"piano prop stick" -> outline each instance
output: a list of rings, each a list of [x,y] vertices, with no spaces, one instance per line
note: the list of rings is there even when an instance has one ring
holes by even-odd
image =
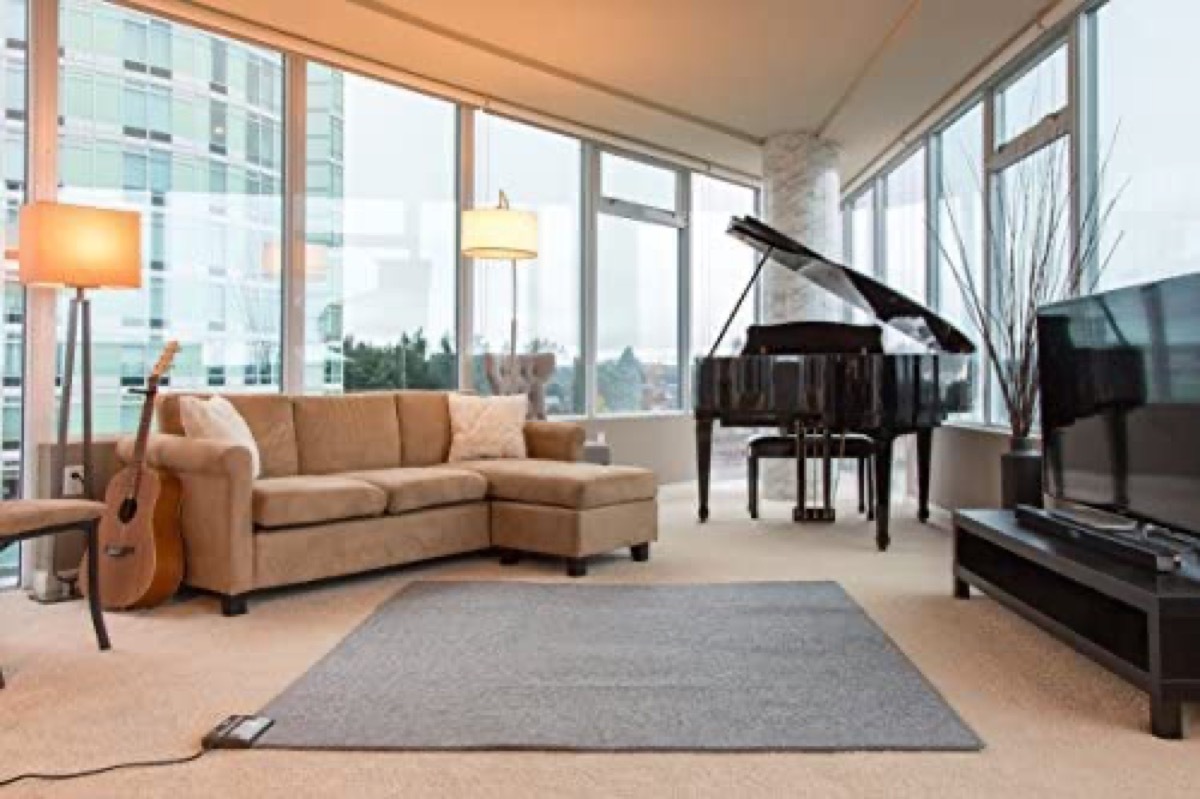
[[[833,459],[846,434],[866,435],[874,443],[876,475],[876,543],[881,551],[889,546],[890,501],[894,440],[909,433],[917,437],[918,519],[927,520],[932,431],[950,415],[971,410],[975,394],[974,344],[953,325],[930,310],[872,278],[830,260],[750,216],[732,219],[728,233],[762,254],[756,269],[707,357],[697,359],[693,373],[700,521],[708,520],[713,427],[774,428],[797,436],[797,504],[793,512],[793,521],[835,521]],[[768,260],[785,267],[870,319],[868,325],[810,320],[750,326],[741,356],[719,357],[715,354],[733,319]],[[814,486],[810,505],[808,470],[819,459],[820,491]]]

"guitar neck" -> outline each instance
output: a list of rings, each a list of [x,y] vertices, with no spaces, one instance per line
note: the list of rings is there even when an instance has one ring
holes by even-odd
[[[136,469],[136,477],[130,494],[136,494],[139,481],[144,462],[157,391],[157,387],[152,383],[146,393],[140,417],[135,443],[132,466]]]

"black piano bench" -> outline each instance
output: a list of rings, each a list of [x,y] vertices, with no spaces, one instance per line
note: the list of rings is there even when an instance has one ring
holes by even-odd
[[[873,464],[876,443],[868,436],[859,434],[834,435],[830,439],[832,450],[830,457],[834,459],[855,459],[858,463],[858,479],[859,513],[866,513],[869,520],[873,520],[875,513],[875,482]],[[747,448],[749,513],[752,519],[759,519],[758,504],[759,460],[764,459],[796,459],[797,436],[781,434],[768,434],[752,437]],[[823,457],[826,438],[818,435],[810,435],[805,438],[807,451],[813,457]]]

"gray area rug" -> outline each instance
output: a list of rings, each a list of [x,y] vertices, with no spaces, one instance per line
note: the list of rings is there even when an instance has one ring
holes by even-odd
[[[688,585],[591,585],[502,582],[420,582],[403,589],[261,712],[276,722],[257,745],[268,748],[395,750],[491,750],[514,749],[599,751],[978,750],[983,745],[916,668],[835,582],[792,582]]]

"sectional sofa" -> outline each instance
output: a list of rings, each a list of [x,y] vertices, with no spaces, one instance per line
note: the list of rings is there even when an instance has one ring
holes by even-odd
[[[629,546],[635,560],[645,560],[657,535],[657,483],[652,471],[631,467],[578,463],[585,433],[578,424],[529,421],[524,428],[527,458],[446,463],[452,437],[446,392],[402,391],[332,396],[226,395],[248,424],[259,450],[262,475],[252,479],[250,451],[243,446],[183,436],[178,394],[160,394],[157,412],[159,432],[149,438],[147,464],[180,476],[183,486],[182,527],[186,556],[185,585],[220,595],[225,615],[246,613],[247,596],[257,591],[462,553],[496,548],[505,564],[528,552],[563,557],[570,576],[584,576],[587,557]],[[127,462],[132,457],[132,439],[118,443],[118,455]]]

